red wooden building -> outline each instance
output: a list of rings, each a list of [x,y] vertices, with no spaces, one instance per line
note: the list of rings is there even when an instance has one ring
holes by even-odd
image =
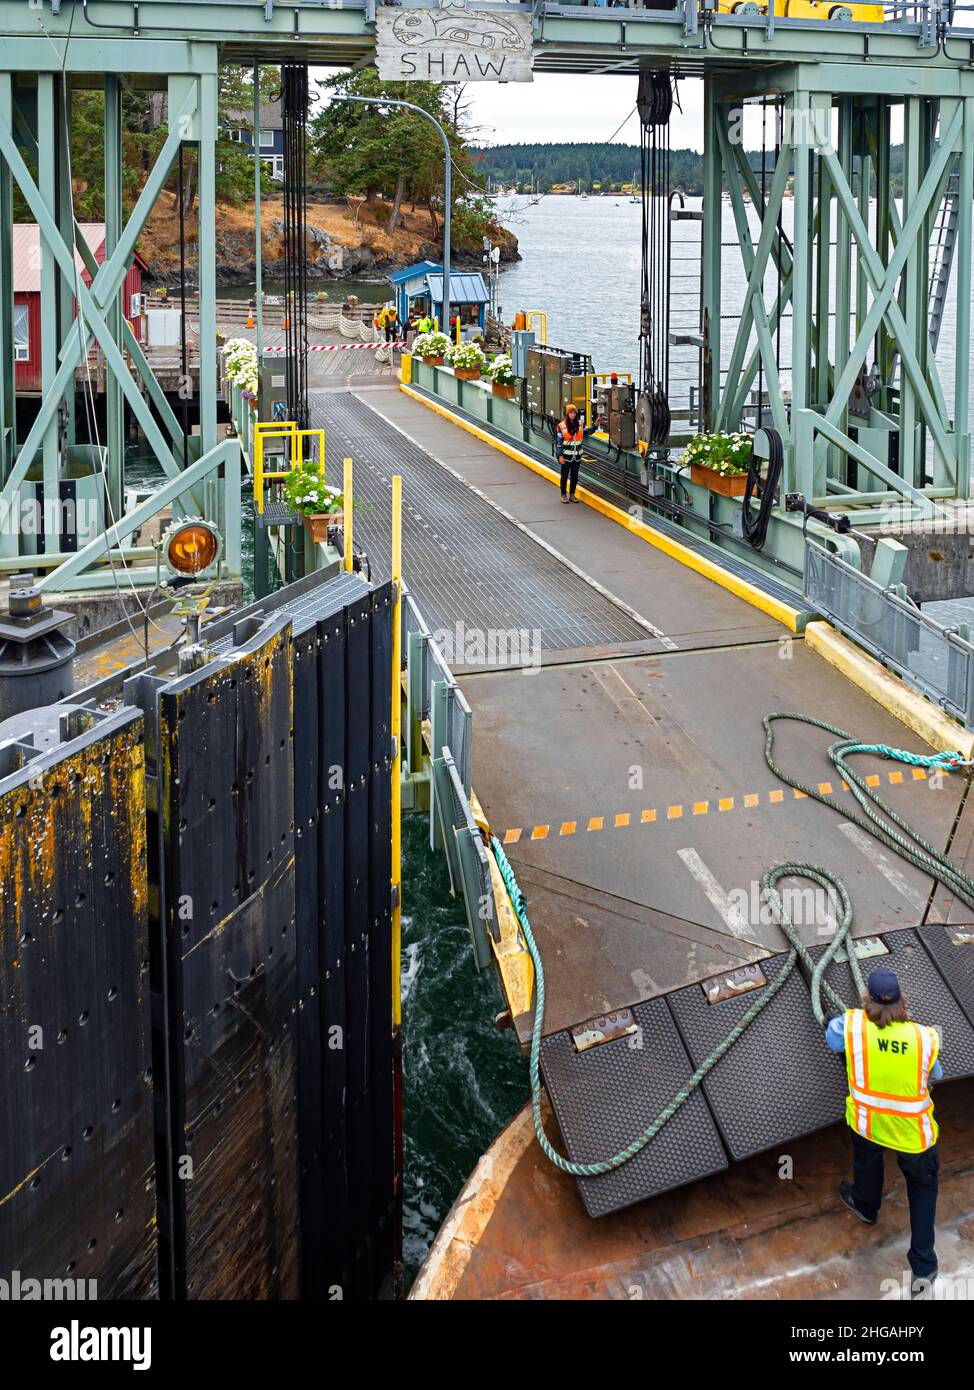
[[[41,358],[41,242],[38,225],[31,223],[13,225],[14,350],[16,391],[28,394],[39,394],[42,389]],[[138,339],[142,339],[141,299],[144,264],[136,254],[127,270],[122,293],[122,308]],[[80,224],[83,235],[97,263],[102,264],[105,258],[105,227],[103,223]],[[92,280],[77,251],[74,259],[84,282],[89,286]]]

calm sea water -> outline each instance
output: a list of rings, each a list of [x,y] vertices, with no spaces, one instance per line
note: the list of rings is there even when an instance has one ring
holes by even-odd
[[[498,298],[508,322],[519,309],[544,309],[549,317],[549,340],[558,346],[591,353],[596,371],[637,371],[641,208],[623,196],[579,198],[547,194],[534,206],[526,196],[496,198],[499,215],[518,237],[523,260],[500,272]],[[700,222],[682,221],[673,224],[672,266],[673,282],[672,306],[673,326],[698,327]],[[723,363],[728,360],[747,283],[730,205],[723,204],[723,253],[724,317],[721,334]],[[952,282],[945,310],[937,358],[948,406],[953,404],[956,301]],[[695,376],[696,354],[677,348],[672,351],[673,395],[679,396],[679,384]],[[787,316],[781,328],[782,386],[790,388],[791,318]],[[793,201],[784,201],[782,223],[789,238],[793,227]],[[776,277],[770,271],[765,282],[766,303],[774,299]],[[748,205],[749,220],[756,243],[759,224],[756,212]],[[686,209],[700,209],[700,198],[687,198]],[[972,393],[970,419],[974,425],[974,397]]]

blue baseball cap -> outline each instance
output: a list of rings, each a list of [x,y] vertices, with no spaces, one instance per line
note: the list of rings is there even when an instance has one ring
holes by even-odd
[[[871,972],[868,979],[868,989],[870,997],[877,1003],[894,1003],[899,1001],[901,997],[900,986],[897,977],[893,971],[885,967],[878,967]]]

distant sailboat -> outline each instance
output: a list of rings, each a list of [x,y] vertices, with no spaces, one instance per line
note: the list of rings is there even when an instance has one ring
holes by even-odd
[[[629,198],[629,203],[634,204],[638,202],[636,194],[636,172],[634,169],[632,177],[630,197]]]

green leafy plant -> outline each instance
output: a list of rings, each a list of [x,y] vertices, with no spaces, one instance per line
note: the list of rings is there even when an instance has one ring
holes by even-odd
[[[288,504],[293,510],[303,515],[317,515],[343,512],[344,502],[342,491],[328,484],[320,474],[318,464],[311,459],[303,465],[292,469],[283,483],[283,491]]]
[[[223,350],[227,376],[229,380],[256,399],[258,386],[258,370],[256,345],[243,338],[232,338],[225,343]]]
[[[507,386],[514,385],[517,379],[512,368],[512,360],[510,354],[499,354],[492,358],[485,369],[484,374],[488,380],[495,384]]]
[[[444,357],[450,347],[450,340],[443,332],[431,332],[418,335],[413,344],[412,353],[421,357]]]
[[[446,359],[449,365],[455,369],[468,370],[482,370],[486,364],[486,357],[482,349],[474,342],[461,342],[450,347],[446,354]]]
[[[699,434],[690,441],[682,460],[683,464],[704,466],[721,476],[737,476],[747,472],[753,446],[751,436],[739,432],[733,433],[717,432],[710,434]]]

